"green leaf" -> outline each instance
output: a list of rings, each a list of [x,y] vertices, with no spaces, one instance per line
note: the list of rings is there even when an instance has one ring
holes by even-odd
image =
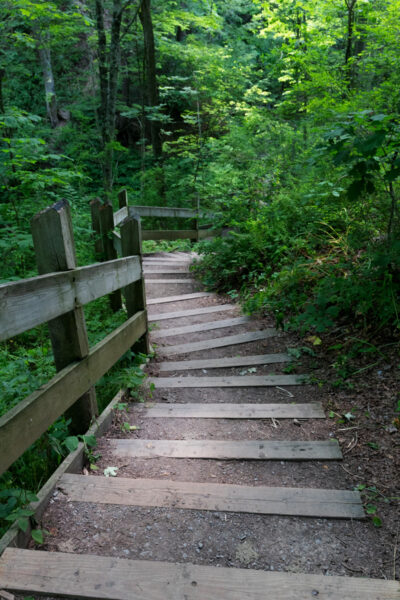
[[[44,542],[44,536],[43,531],[39,529],[34,529],[36,530],[32,530],[31,535],[34,541],[39,544],[43,544]]]
[[[79,443],[79,441],[78,437],[74,436],[70,436],[65,439],[63,443],[70,453],[71,452],[75,451],[78,447]]]
[[[371,515],[376,513],[377,511],[377,506],[368,504],[366,507],[366,513]]]
[[[372,521],[375,527],[379,527],[378,528],[382,526],[382,521],[379,517],[375,516],[372,519]]]
[[[20,529],[24,532],[26,532],[28,528],[29,522],[28,518],[20,518],[18,519],[17,520],[17,524]]]

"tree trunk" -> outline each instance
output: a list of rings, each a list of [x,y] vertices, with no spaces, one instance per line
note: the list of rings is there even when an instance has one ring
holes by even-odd
[[[47,112],[52,128],[56,127],[59,123],[57,107],[57,102],[51,58],[51,52],[48,43],[48,38],[46,35],[46,39],[39,38],[39,54],[43,75],[45,94],[45,99]]]
[[[145,52],[146,74],[146,92],[148,105],[153,108],[159,104],[159,92],[156,71],[156,65],[154,35],[151,14],[151,0],[142,0],[139,15],[143,29]],[[150,119],[150,125],[151,139],[153,151],[155,158],[160,158],[162,154],[162,144],[160,134],[160,122]]]
[[[123,13],[122,0],[113,0],[113,6],[109,55],[107,61],[107,42],[104,21],[104,7],[103,0],[95,0],[98,47],[99,80],[100,90],[100,105],[98,113],[103,149],[103,173],[105,194],[108,198],[112,192],[113,182],[113,144],[115,137],[115,127],[116,105],[120,59],[121,22]]]

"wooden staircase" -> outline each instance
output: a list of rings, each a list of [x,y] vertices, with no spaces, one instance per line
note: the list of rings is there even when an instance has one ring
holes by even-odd
[[[395,581],[220,567],[175,562],[136,560],[87,554],[7,548],[0,561],[0,590],[18,593],[51,596],[121,600],[301,600],[316,598],[328,600],[400,600],[400,585]],[[290,396],[282,403],[260,401],[202,402],[181,400],[185,391],[191,388],[200,394],[207,388],[218,390],[224,388],[235,390],[254,388],[269,389],[276,386],[298,386],[305,380],[303,375],[235,375],[209,376],[208,370],[259,366],[284,363],[290,360],[286,353],[247,354],[249,344],[272,339],[279,335],[273,328],[254,330],[254,321],[244,316],[224,317],[225,313],[236,311],[235,305],[224,303],[212,293],[192,292],[178,295],[163,295],[149,298],[147,303],[151,308],[148,320],[161,326],[151,334],[161,361],[149,364],[164,376],[153,375],[149,380],[156,390],[172,390],[176,395],[176,401],[150,401],[141,408],[144,419],[168,419],[219,420],[228,427],[230,422],[240,420],[321,420],[325,418],[321,402],[294,403]],[[57,492],[66,503],[160,508],[298,517],[313,519],[364,519],[365,515],[358,490],[341,489],[233,484],[147,478],[91,476],[66,472],[57,480]],[[110,438],[107,442],[116,464],[161,458],[224,461],[258,460],[262,465],[268,461],[341,461],[342,453],[338,442],[330,439],[312,440],[147,439],[141,437],[139,430],[134,437]],[[154,280],[157,286],[181,286],[186,277],[192,256],[186,253],[144,258],[144,273],[149,284],[153,273],[168,276]],[[215,357],[209,353],[217,349],[229,349],[227,356]],[[248,327],[248,331],[226,335],[223,330]],[[208,333],[207,339],[191,341],[192,334]],[[174,310],[159,310],[163,304],[174,304]],[[199,300],[209,304],[197,307],[193,304]],[[178,274],[183,279],[171,279],[169,275]],[[186,336],[187,341],[181,342],[179,336]]]

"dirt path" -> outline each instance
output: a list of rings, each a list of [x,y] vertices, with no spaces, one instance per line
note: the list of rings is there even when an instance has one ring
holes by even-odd
[[[282,442],[308,442],[330,441],[336,448],[338,434],[331,419],[265,418],[261,419],[149,417],[149,406],[182,404],[280,405],[295,406],[312,403],[321,403],[327,415],[331,398],[316,384],[258,387],[156,388],[147,399],[147,405],[133,401],[124,411],[117,411],[112,428],[99,442],[100,459],[97,464],[98,469],[85,479],[97,483],[108,467],[117,467],[113,485],[128,478],[132,481],[142,479],[166,482],[186,482],[191,493],[191,483],[240,485],[254,489],[283,489],[283,497],[273,515],[264,505],[261,513],[232,511],[221,499],[216,509],[181,508],[178,496],[171,501],[171,487],[165,505],[141,506],[118,501],[126,492],[116,490],[113,502],[107,503],[106,494],[95,503],[83,495],[80,501],[72,495],[71,481],[63,481],[54,493],[43,519],[43,526],[51,532],[45,549],[49,551],[221,567],[232,567],[300,574],[355,576],[392,579],[396,563],[396,532],[379,529],[368,519],[320,517],[329,503],[324,500],[317,510],[311,505],[303,506],[301,515],[309,511],[309,516],[297,516],[284,506],[294,487],[303,490],[293,506],[297,511],[308,491],[342,490],[344,494],[351,494],[359,481],[343,445],[344,460],[270,460],[234,460],[215,458],[136,457],[116,452],[116,440],[146,440],[145,446],[150,450],[153,440],[175,440],[232,441],[237,450],[243,441]],[[223,310],[155,321],[151,336],[157,355],[146,368],[150,377],[230,377],[263,376],[283,374],[288,365],[287,361],[251,366],[160,371],[160,363],[257,355],[284,354],[297,341],[288,335],[276,332],[269,338],[245,343],[170,355],[165,353],[165,348],[273,328],[273,321],[253,319],[246,323],[205,331],[164,336],[167,329],[236,318],[241,313],[236,307],[232,310]],[[188,261],[190,257],[182,252],[176,257],[160,255],[160,264],[153,258],[145,261],[148,300],[200,291],[198,283],[151,283],[150,279],[187,278],[187,266],[174,266],[174,260]],[[171,312],[195,310],[227,304],[227,299],[211,295],[192,299],[149,305],[149,315],[152,320]],[[337,599],[346,597],[321,593],[320,597]],[[367,598],[394,598],[398,596],[372,595]],[[168,273],[152,273],[165,269]],[[307,594],[292,597],[308,598]]]

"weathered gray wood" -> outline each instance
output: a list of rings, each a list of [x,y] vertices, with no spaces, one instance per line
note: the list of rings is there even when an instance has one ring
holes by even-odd
[[[190,333],[209,331],[222,328],[231,327],[247,323],[252,320],[246,316],[239,317],[230,319],[213,321],[197,324],[179,327],[175,327],[168,329],[155,330],[153,334],[157,337],[167,337],[180,335]]]
[[[147,277],[146,278],[146,282],[149,284],[161,284],[159,283],[166,284],[192,284],[196,283],[196,280],[191,278],[182,279],[154,279]],[[145,271],[145,275],[147,274]]]
[[[165,355],[184,354],[197,351],[246,343],[269,338],[278,335],[277,331],[272,328],[261,331],[249,332],[241,334],[204,340],[197,342],[161,347],[159,349],[160,354]]]
[[[139,506],[149,506],[234,512],[340,518],[365,518],[358,491],[256,486],[249,486],[141,479],[89,477],[65,474],[60,481],[60,487],[71,501],[80,501]]]
[[[171,268],[161,269],[154,269],[144,268],[144,274],[147,275],[162,275],[175,275],[180,274],[186,277],[189,275],[189,271],[187,269],[183,270],[178,268],[172,270]]]
[[[215,237],[220,235],[222,231],[222,229],[214,229],[210,228],[208,229],[199,229],[198,232],[198,240],[206,239],[210,237]]]
[[[51,274],[0,285],[0,340],[4,340],[41,324],[72,310],[77,306],[83,305],[137,280],[141,277],[140,259],[136,256],[100,263],[63,272]]]
[[[113,219],[114,227],[117,227],[128,215],[128,209],[125,207],[120,207],[120,209],[113,214]]]
[[[149,321],[159,321],[168,319],[172,319],[190,316],[196,316],[210,313],[215,313],[233,310],[237,309],[237,305],[227,304],[219,304],[221,305],[216,305],[199,308],[176,311],[157,314],[149,314]]]
[[[197,240],[197,230],[191,230],[142,230],[142,240],[167,240],[190,239]]]
[[[112,233],[112,236],[114,248],[117,254],[118,255],[122,255],[121,237],[119,232],[118,232],[114,230]]]
[[[60,595],[69,598],[88,598],[102,600],[298,600],[311,600],[315,597],[325,600],[400,600],[400,586],[398,581],[352,577],[346,577],[277,572],[249,569],[225,568],[167,562],[123,559],[112,557],[26,550],[8,549],[0,564],[0,585],[10,591],[25,593],[38,593],[49,596]]]
[[[158,363],[157,366],[159,370],[165,372],[187,370],[208,369],[234,367],[262,365],[287,362],[291,360],[289,355],[281,353],[272,354],[228,357],[213,359],[202,359],[182,361],[170,361]]]
[[[103,250],[103,260],[106,261],[117,259],[117,252],[114,246],[112,235],[114,224],[113,209],[111,204],[107,203],[100,206],[99,211],[99,217]],[[120,290],[116,290],[109,295],[109,300],[112,311],[116,311],[122,308],[122,298]]]
[[[211,377],[207,376],[195,377],[186,376],[182,377],[159,377],[149,378],[148,382],[153,384],[157,388],[199,388],[246,387],[261,387],[301,385],[306,379],[306,375],[281,375],[259,376],[246,375],[244,376],[231,376]]]
[[[138,215],[141,217],[160,217],[183,218],[197,218],[199,212],[196,210],[186,208],[172,207],[140,206],[129,206],[129,215]]]
[[[4,472],[38,437],[110,368],[146,331],[146,314],[144,310],[135,315],[115,330],[90,350],[88,356],[62,370],[44,386],[23,400],[0,418],[0,474]]]
[[[177,404],[179,403],[169,404],[162,403],[156,404],[149,403],[145,405],[146,410],[145,417],[152,418],[184,418],[229,419],[267,419],[271,418],[280,419],[305,419],[324,418],[325,416],[321,403],[279,404],[239,404],[213,403],[201,404],[193,403]]]
[[[130,216],[123,221],[120,228],[122,253],[124,256],[135,255],[139,255],[140,265],[142,269],[142,246],[140,218]],[[142,275],[137,281],[126,287],[124,291],[128,316],[131,317],[138,311],[146,309],[146,293],[144,276]],[[136,353],[140,353],[149,354],[150,350],[149,342],[148,325],[146,319],[146,331],[143,337],[135,343],[131,350]]]
[[[61,201],[35,215],[32,220],[32,232],[38,270],[40,274],[58,271],[67,271],[76,268],[76,259],[71,217],[69,205],[66,201]],[[84,314],[82,307],[75,307],[70,311],[52,320],[48,324],[56,370],[60,371],[76,360],[80,360],[88,355],[89,347]],[[73,433],[80,434],[87,430],[92,420],[98,413],[96,395],[94,387],[89,386],[82,391],[81,397],[77,396],[74,403],[68,406],[67,417],[71,419],[71,429]]]
[[[121,189],[118,194],[118,199],[119,209],[121,209],[128,206],[128,197],[127,190],[125,189]]]
[[[288,441],[248,440],[233,441],[219,440],[159,440],[137,439],[114,439],[109,442],[115,454],[120,457],[139,458],[169,457],[174,458],[191,458],[251,460],[337,460],[343,458],[337,440],[317,441]]]
[[[194,293],[180,295],[164,297],[149,299],[147,302],[148,305],[160,304],[169,302],[184,301],[199,298],[215,296],[215,293],[201,292]]]

